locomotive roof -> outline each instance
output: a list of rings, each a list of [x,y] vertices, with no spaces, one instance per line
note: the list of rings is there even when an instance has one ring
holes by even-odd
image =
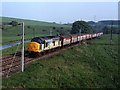
[[[36,37],[32,39],[39,39],[44,40],[55,39],[59,39],[59,36],[47,36],[43,37]]]
[[[47,36],[45,37],[38,37],[42,40],[46,40],[53,39],[59,39],[59,36]]]
[[[44,43],[44,41],[45,41],[49,42],[47,41],[59,40],[60,39],[59,36],[48,36],[44,37],[36,37],[31,40],[33,42]]]

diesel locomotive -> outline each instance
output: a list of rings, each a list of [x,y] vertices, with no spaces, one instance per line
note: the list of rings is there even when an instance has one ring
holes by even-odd
[[[77,42],[85,40],[90,39],[103,35],[103,32],[99,32],[101,33],[90,34],[80,35],[71,35],[57,36],[50,36],[40,37],[36,37],[31,40],[31,42],[29,42],[28,47],[28,52],[30,53],[34,53],[32,52],[36,53],[39,53],[47,51],[53,49],[65,46],[65,45],[69,45],[73,43],[77,43]]]

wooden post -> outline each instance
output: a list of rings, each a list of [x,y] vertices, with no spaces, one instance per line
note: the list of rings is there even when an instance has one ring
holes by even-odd
[[[81,38],[81,28],[79,31],[80,36]],[[81,40],[79,40],[79,47],[81,43]]]
[[[24,21],[22,24],[22,44],[21,57],[21,72],[25,71],[24,70]]]
[[[93,28],[92,30],[91,33],[92,31],[91,39],[90,43],[92,43],[93,35]]]
[[[112,20],[111,30],[111,34],[110,41],[110,45],[112,45],[112,30],[113,26],[113,22]]]

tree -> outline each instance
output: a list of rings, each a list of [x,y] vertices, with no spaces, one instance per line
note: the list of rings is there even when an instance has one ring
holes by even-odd
[[[53,29],[56,29],[56,27],[53,27]]]
[[[104,34],[108,34],[110,29],[110,28],[106,26],[105,27],[104,26],[102,30]]]
[[[44,32],[47,31],[43,29],[42,31]]]
[[[118,27],[113,27],[113,31],[112,29],[113,33],[114,34],[118,34]]]
[[[63,29],[63,27],[60,27],[60,29]]]
[[[13,26],[17,26],[19,24],[17,23],[19,22],[13,21],[9,23]]]
[[[28,26],[26,27],[30,29],[31,27],[32,26]]]
[[[81,29],[81,33],[91,33],[92,29],[92,28],[87,22],[83,21],[77,21],[73,23],[72,27],[71,34],[75,34],[79,33],[80,28]]]

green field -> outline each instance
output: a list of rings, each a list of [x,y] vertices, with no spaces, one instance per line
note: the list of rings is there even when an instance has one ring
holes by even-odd
[[[14,20],[20,23],[24,22],[26,26],[27,25],[33,25],[46,26],[52,26],[61,27],[59,26],[64,27],[70,27],[66,25],[52,23],[40,21],[32,20],[23,19],[15,18],[5,17],[0,17],[0,20],[2,18],[2,22],[6,23],[4,22],[10,22]]]
[[[15,74],[8,78],[2,80],[2,84],[3,88],[117,88],[118,86],[119,79],[118,70],[118,35],[113,35],[113,43],[112,45],[108,44],[110,43],[110,35],[105,35],[103,36],[102,36],[98,39],[92,40],[92,42],[88,44],[83,44],[78,47],[74,47],[48,59],[38,62],[35,63],[27,67],[24,72],[19,73]]]
[[[20,19],[14,18],[2,17],[2,22],[3,24],[5,23],[9,23],[14,20],[18,22],[19,23],[20,23],[24,22],[25,26],[25,37],[26,41],[28,39],[30,39],[34,37],[42,36],[46,36],[50,35],[50,30],[52,30],[52,35],[58,35],[62,33],[62,34],[65,33],[66,33],[66,34],[70,32],[71,28],[71,26],[59,24],[45,22],[30,20]],[[8,25],[3,25],[4,28],[4,30],[2,30],[2,43],[3,45],[13,43],[18,42],[18,39],[20,42],[21,38],[22,30],[22,26],[13,26],[15,27]],[[55,27],[54,29],[52,28]],[[0,18],[1,20],[1,16]]]

